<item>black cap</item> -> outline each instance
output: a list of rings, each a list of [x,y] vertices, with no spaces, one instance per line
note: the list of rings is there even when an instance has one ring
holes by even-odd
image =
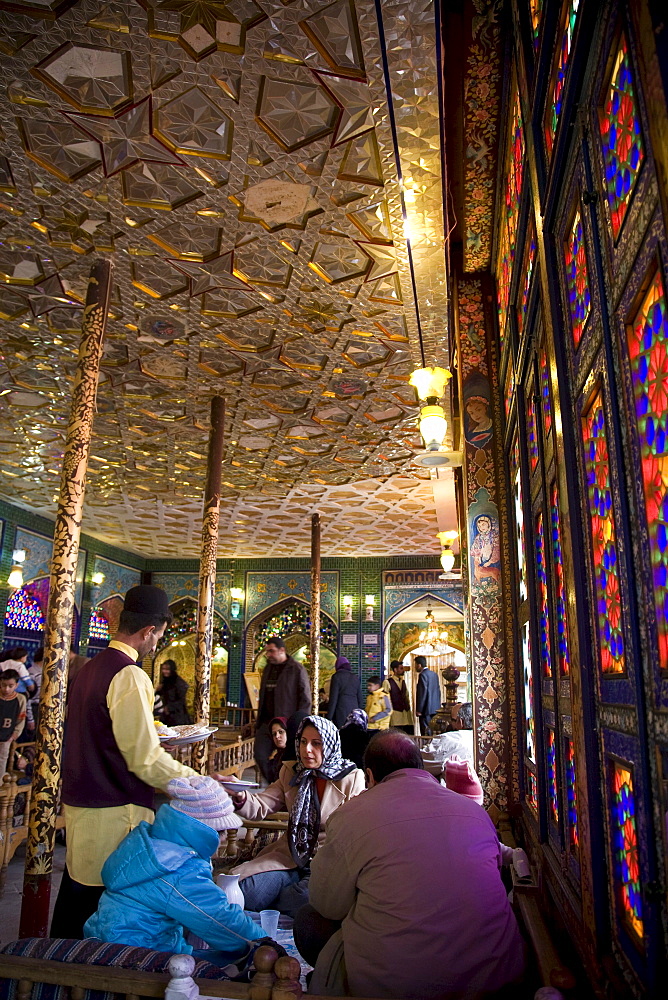
[[[171,616],[168,594],[162,589],[156,586],[143,584],[134,587],[126,592],[124,604],[124,611],[147,615],[163,615],[167,618]]]

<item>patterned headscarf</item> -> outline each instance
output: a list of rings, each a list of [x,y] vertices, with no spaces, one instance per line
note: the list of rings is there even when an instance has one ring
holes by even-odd
[[[355,763],[342,757],[339,733],[333,722],[319,716],[309,715],[302,720],[297,731],[297,748],[305,726],[313,726],[318,732],[323,742],[323,760],[319,768],[311,769],[304,767],[299,758],[290,784],[298,787],[297,797],[291,809],[287,832],[288,842],[293,859],[298,867],[305,867],[313,857],[317,849],[321,821],[320,804],[316,784],[316,778],[322,778],[333,781],[339,780],[356,768]]]
[[[347,716],[342,729],[352,725],[356,726],[366,732],[368,728],[368,715],[363,709],[355,709]]]

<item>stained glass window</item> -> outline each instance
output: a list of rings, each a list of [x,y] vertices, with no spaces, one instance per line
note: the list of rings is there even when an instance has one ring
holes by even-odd
[[[526,789],[526,801],[533,811],[537,816],[538,805],[537,782],[535,774],[527,768],[525,770],[527,782]]]
[[[521,291],[521,296],[517,310],[518,328],[521,334],[525,324],[533,271],[536,255],[537,246],[534,220],[530,218],[524,254]]]
[[[643,299],[634,322],[626,332],[631,366],[637,428],[639,439],[646,514],[651,555],[651,567],[661,669],[668,668],[668,307],[661,273],[657,271]]]
[[[550,805],[550,816],[557,825],[559,821],[558,786],[557,779],[556,743],[554,730],[547,726],[547,744],[546,751],[549,801]]]
[[[506,373],[504,389],[504,403],[506,419],[508,418],[513,397],[515,391],[514,368],[512,360],[510,356]]]
[[[566,793],[568,816],[568,831],[569,845],[572,850],[576,850],[579,845],[576,780],[574,746],[572,739],[566,739],[566,765],[565,769],[566,779]]]
[[[517,437],[514,443],[512,462],[512,475],[515,517],[515,528],[518,574],[518,592],[519,604],[527,599],[527,581],[524,532],[524,523],[519,446]]]
[[[540,390],[544,429],[546,437],[549,435],[552,425],[552,411],[550,381],[550,371],[549,364],[545,348],[542,348],[540,355],[539,365],[540,371]]]
[[[599,389],[587,414],[582,422],[590,527],[593,554],[595,599],[600,663],[603,673],[622,673],[625,669],[625,657],[622,627],[622,614],[616,532],[612,499],[607,434],[602,395]]]
[[[24,589],[20,587],[11,596],[7,604],[5,616],[5,629],[43,631],[45,622],[38,601],[29,595]]]
[[[570,672],[570,663],[566,601],[563,567],[558,487],[553,481],[550,492],[550,511],[553,565],[555,589],[555,599],[558,663],[560,676],[567,676]]]
[[[549,627],[549,604],[543,515],[541,511],[536,517],[535,526],[536,569],[538,589],[539,619],[539,629],[540,651],[543,674],[547,677],[551,677],[551,663]]]
[[[505,156],[505,179],[502,208],[500,215],[499,249],[496,269],[497,291],[497,302],[499,314],[499,325],[502,348],[506,329],[507,314],[512,270],[515,257],[518,222],[524,169],[525,144],[519,92],[516,87],[510,118],[510,125]]]
[[[533,43],[537,50],[540,31],[540,27],[543,10],[543,0],[529,0],[532,29]]]
[[[580,0],[567,0],[565,7],[565,20],[561,42],[558,52],[552,78],[551,97],[546,108],[544,122],[544,135],[548,158],[551,157],[557,128],[562,110],[566,77],[571,53],[574,31],[580,4]]]
[[[533,393],[533,389],[531,388],[528,395],[527,410],[527,431],[529,451],[530,468],[532,475],[538,464],[539,455],[536,416],[536,408]]]
[[[612,769],[613,792],[612,825],[613,847],[616,880],[621,913],[625,923],[640,939],[643,935],[642,903],[639,868],[635,802],[634,798],[633,777],[630,769],[615,760]]]
[[[526,744],[526,755],[535,762],[535,731],[534,710],[533,679],[531,663],[531,646],[529,624],[525,623],[522,630],[522,655],[524,679],[524,700]]]
[[[588,278],[587,261],[584,240],[584,231],[579,207],[575,215],[569,236],[564,247],[566,283],[574,343],[576,348],[579,344],[590,312],[591,300]]]
[[[110,640],[109,623],[103,612],[99,609],[94,608],[91,612],[89,627],[89,642],[102,640],[106,641]]]
[[[644,158],[644,150],[626,37],[622,35],[612,72],[604,106],[599,117],[605,170],[605,191],[609,208],[613,235],[616,240],[623,223]]]

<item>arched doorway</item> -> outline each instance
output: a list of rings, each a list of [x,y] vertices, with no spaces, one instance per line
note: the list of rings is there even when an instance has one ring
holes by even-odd
[[[153,662],[152,673],[154,684],[159,684],[160,668],[165,660],[172,659],[176,664],[178,674],[188,683],[189,687],[186,698],[187,709],[192,714],[194,706],[196,643],[197,613],[197,602],[194,598],[184,597],[170,603],[170,609],[174,617],[172,622],[159,644]],[[214,609],[214,620],[211,665],[211,708],[224,707],[226,700],[230,633],[227,623]]]

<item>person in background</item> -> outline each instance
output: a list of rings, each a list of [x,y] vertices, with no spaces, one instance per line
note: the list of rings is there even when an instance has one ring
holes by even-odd
[[[381,681],[379,675],[373,675],[367,679],[367,689],[366,712],[368,719],[368,729],[373,731],[380,730],[385,730],[389,728],[392,711],[390,697],[381,687]]]
[[[285,810],[289,812],[288,830],[278,840],[264,848],[255,858],[233,870],[240,878],[240,886],[244,894],[247,909],[258,910],[273,908],[292,917],[308,899],[309,863],[323,842],[325,822],[344,802],[364,790],[363,774],[353,762],[342,757],[339,734],[333,723],[316,715],[308,715],[301,721],[297,735],[299,757],[297,761],[285,760],[277,781],[256,795],[241,791],[232,795],[236,810],[246,819],[262,819],[270,813]]]
[[[154,651],[172,617],[166,592],[156,586],[138,585],[127,592],[117,634],[107,647],[87,662],[69,686],[62,764],[62,797],[67,833],[66,863],[54,911],[51,929],[51,937],[82,938],[84,921],[96,910],[103,889],[102,866],[128,832],[142,821],[153,821],[154,788],[164,790],[173,778],[193,776],[196,772],[172,758],[161,746],[153,719],[154,692],[148,674],[136,663]]]
[[[391,675],[383,681],[383,689],[390,697],[392,708],[390,724],[393,728],[398,728],[412,735],[414,731],[414,724],[409,690],[404,679],[404,675],[407,669],[401,661],[393,660],[390,664]]]
[[[361,709],[355,709],[349,715],[340,729],[341,749],[343,756],[354,761],[358,768],[363,768],[363,756],[369,741],[373,734],[368,729],[368,720],[367,713]]]
[[[327,714],[329,701],[325,688],[321,686],[318,693],[318,714],[319,714],[327,718]]]
[[[460,755],[465,756],[469,759],[473,759],[474,750],[473,727],[473,707],[471,701],[454,705],[451,708],[451,729],[450,736],[456,736],[460,742],[465,752]]]
[[[365,755],[368,792],[344,804],[328,821],[326,840],[311,864],[310,903],[299,912],[293,930],[299,952],[315,969],[310,988],[314,994],[434,1000],[485,996],[521,979],[525,964],[523,943],[500,874],[501,850],[493,822],[472,797],[448,790],[424,770],[418,748],[406,734],[393,730],[374,736]]]
[[[24,742],[33,740],[35,731],[35,721],[32,701],[36,688],[27,666],[28,650],[24,647],[18,646],[9,651],[7,657],[2,664],[2,670],[12,669],[18,672],[17,693],[25,697],[25,729],[22,734]]]
[[[166,726],[186,725],[192,722],[191,718],[186,706],[186,697],[189,685],[178,673],[175,661],[171,659],[166,659],[161,663],[160,670],[161,680],[155,692],[162,705],[162,709],[158,716],[159,720]]]
[[[287,720],[283,717],[277,717],[271,720],[269,727],[275,749],[269,758],[268,762],[268,766],[272,775],[271,783],[277,780],[279,774],[282,766],[287,744]]]
[[[19,676],[18,671],[12,668],[5,668],[0,675],[0,781],[7,770],[9,754],[12,742],[20,736],[24,728],[26,717],[26,700],[25,695],[18,692]]]
[[[361,684],[359,676],[352,672],[349,660],[344,656],[339,656],[335,662],[335,672],[331,679],[327,717],[340,729],[344,724],[351,712],[357,709],[362,709],[364,704],[362,697]]]
[[[268,639],[264,651],[267,662],[262,675],[258,700],[254,753],[256,762],[266,780],[271,781],[267,762],[274,748],[269,729],[269,722],[276,717],[284,717],[288,719],[298,711],[310,712],[312,705],[309,678],[303,666],[286,653],[284,640],[277,636]]]
[[[415,664],[418,675],[418,680],[416,694],[416,713],[419,719],[421,735],[426,736],[431,735],[431,719],[441,708],[441,693],[439,681],[437,674],[427,666],[426,656],[418,655],[415,659]]]
[[[211,950],[200,952],[197,956],[224,967],[232,963],[245,963],[259,943],[274,944],[240,906],[230,904],[223,890],[213,882],[211,856],[219,849],[219,831],[240,827],[241,823],[225,790],[210,777],[198,775],[188,778],[173,778],[165,789],[172,799],[161,806],[152,824],[143,821],[128,834],[103,865],[102,874],[105,888],[96,911],[86,922],[83,934],[103,941],[180,954],[192,953],[193,948],[185,942],[184,930],[188,930],[208,943]]]

